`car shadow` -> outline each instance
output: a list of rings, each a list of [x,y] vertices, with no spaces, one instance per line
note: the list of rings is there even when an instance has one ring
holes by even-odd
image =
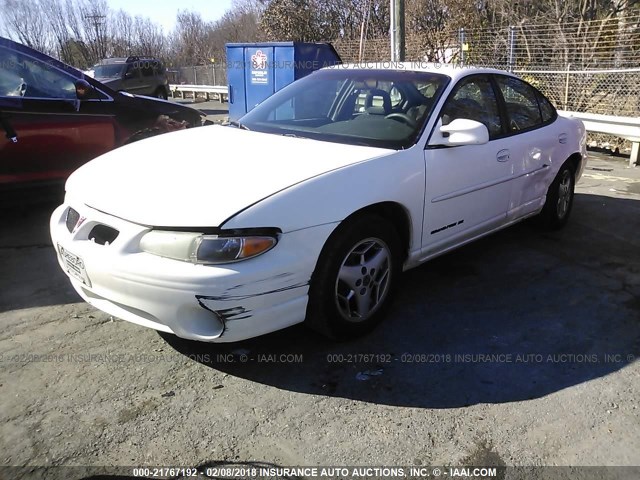
[[[4,192],[0,206],[0,221],[2,225],[2,233],[0,240],[0,312],[36,307],[74,303],[82,301],[59,266],[49,232],[49,219],[54,209],[62,203],[64,195],[63,184],[47,188],[22,189],[11,192]]]
[[[577,194],[572,220],[562,231],[543,233],[526,221],[405,273],[389,317],[369,336],[345,343],[332,343],[300,326],[234,344],[209,344],[189,341],[167,334],[161,334],[172,348],[195,361],[230,375],[295,392],[338,397],[387,405],[430,408],[453,408],[482,403],[502,403],[534,399],[613,373],[634,361],[640,351],[640,259],[638,255],[640,223],[640,203],[636,200]]]

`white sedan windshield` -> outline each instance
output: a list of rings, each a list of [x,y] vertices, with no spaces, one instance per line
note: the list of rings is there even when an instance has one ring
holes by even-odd
[[[448,82],[448,76],[432,73],[384,70],[344,69],[337,68],[318,71],[286,87],[278,92],[240,119],[241,125],[251,130],[277,134],[306,137],[335,142],[398,149],[406,148],[414,144],[440,95]]]

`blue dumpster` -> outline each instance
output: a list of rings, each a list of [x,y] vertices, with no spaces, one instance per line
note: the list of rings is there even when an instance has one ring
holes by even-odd
[[[234,43],[226,44],[227,66],[227,74],[229,93],[229,120],[236,120],[277,91],[296,80],[301,78],[320,68],[341,63],[339,56],[331,44],[325,43],[279,42],[268,43]]]

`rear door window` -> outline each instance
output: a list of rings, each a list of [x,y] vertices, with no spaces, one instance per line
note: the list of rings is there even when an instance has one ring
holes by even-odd
[[[496,76],[497,83],[504,99],[508,118],[508,127],[511,132],[517,132],[530,129],[535,128],[544,124],[537,97],[537,91],[532,87],[526,83],[514,77]]]

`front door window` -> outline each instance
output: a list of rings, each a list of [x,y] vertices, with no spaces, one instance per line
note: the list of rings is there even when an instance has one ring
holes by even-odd
[[[0,64],[4,68],[0,68],[0,96],[39,99],[63,99],[76,100],[75,86],[73,77],[44,61],[25,55],[20,52],[0,47]]]

